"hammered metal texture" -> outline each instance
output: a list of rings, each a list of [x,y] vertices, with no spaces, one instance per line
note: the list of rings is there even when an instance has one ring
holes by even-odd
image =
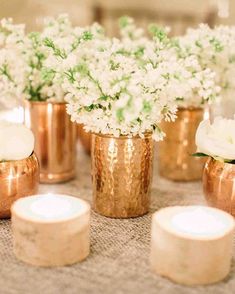
[[[34,153],[29,157],[22,160],[0,162],[0,218],[6,218],[10,217],[10,209],[13,202],[22,197],[29,196],[37,193],[39,180],[39,164],[35,154]]]
[[[91,134],[90,132],[86,132],[84,129],[82,124],[78,124],[77,129],[77,131],[78,137],[85,151],[89,154],[91,153]]]
[[[95,134],[92,134],[92,168],[93,190],[93,207],[95,211],[102,215],[117,218],[125,218],[141,216],[147,213],[149,209],[150,199],[150,193],[152,178],[153,150],[153,142],[150,134],[147,134],[144,139],[137,137],[131,138],[123,137],[117,138]]]
[[[25,123],[33,132],[35,136],[35,151],[40,163],[40,181],[44,183],[54,183],[67,181],[75,176],[76,140],[76,124],[72,123],[69,116],[66,112],[66,103],[29,102],[26,102],[25,113]]]
[[[166,135],[163,141],[159,143],[159,169],[160,175],[171,180],[178,181],[189,181],[198,180],[202,178],[203,169],[205,162],[204,158],[197,157],[193,157],[192,154],[196,152],[195,137],[196,131],[200,122],[204,119],[204,109],[200,108],[194,108],[184,109],[182,108],[178,110],[177,115],[178,116],[175,122],[164,122],[161,126]]]
[[[223,210],[228,212],[234,216],[235,216],[235,164],[224,163],[213,159],[214,158],[209,158],[205,166],[203,174],[203,188],[205,197],[209,205]]]

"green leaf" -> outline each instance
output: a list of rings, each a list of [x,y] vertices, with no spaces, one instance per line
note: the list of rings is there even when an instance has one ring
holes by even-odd
[[[197,157],[207,157],[210,156],[204,153],[198,152],[197,152],[193,154],[192,155],[192,156]]]
[[[235,164],[235,160],[224,160],[225,163]]]

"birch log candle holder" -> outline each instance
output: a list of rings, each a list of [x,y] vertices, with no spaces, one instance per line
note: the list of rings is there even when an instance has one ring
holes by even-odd
[[[71,196],[47,194],[49,195],[40,195],[27,197],[16,201],[12,207],[13,246],[16,257],[20,260],[36,266],[46,266],[44,267],[69,265],[83,260],[88,256],[90,244],[89,232],[90,224],[90,206],[83,200]]]
[[[151,267],[154,272],[168,278],[177,283],[188,285],[201,285],[214,283],[219,281],[226,277],[229,273],[232,256],[232,244],[234,229],[234,219],[228,214],[220,210],[214,208],[195,206],[184,207],[176,206],[162,209],[154,214],[152,220],[151,253],[150,257]]]

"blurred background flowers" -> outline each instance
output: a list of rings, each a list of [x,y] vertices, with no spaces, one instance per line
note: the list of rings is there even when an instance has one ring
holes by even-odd
[[[165,0],[151,0],[147,1],[143,0],[73,0],[53,0],[49,1],[43,0],[0,0],[0,18],[9,17],[14,18],[15,22],[22,23],[26,23],[27,29],[34,30],[40,29],[43,24],[43,20],[45,16],[56,16],[61,13],[68,13],[74,25],[90,25],[93,21],[97,21],[104,25],[107,31],[111,35],[117,34],[117,19],[123,15],[128,15],[136,19],[138,25],[144,26],[151,22],[154,22],[161,25],[166,25],[171,27],[171,34],[176,35],[184,33],[187,27],[192,27],[202,23],[207,23],[211,26],[218,24],[226,24],[230,25],[234,24],[235,14],[235,1],[229,0],[173,0],[169,1]]]

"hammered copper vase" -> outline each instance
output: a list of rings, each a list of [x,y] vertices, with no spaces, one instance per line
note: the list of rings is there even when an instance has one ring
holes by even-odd
[[[0,218],[6,218],[10,217],[10,209],[13,202],[20,198],[32,195],[37,193],[39,181],[39,164],[35,153],[25,159],[21,160],[9,161],[4,161],[0,162]]]
[[[90,132],[86,132],[83,127],[83,125],[79,124],[78,123],[77,130],[77,134],[80,141],[83,147],[87,154],[90,154],[91,152],[91,134]]]
[[[27,100],[25,108],[25,123],[33,132],[35,136],[35,152],[39,160],[40,166],[40,182],[45,183],[55,183],[64,182],[71,179],[75,176],[76,154],[76,125],[72,123],[69,116],[66,112],[66,103],[35,102],[28,102]]]
[[[92,149],[91,153],[92,161],[93,199],[93,207],[96,212],[107,217],[120,218],[126,218],[142,216],[148,212],[150,203],[150,195],[152,176],[153,154],[153,143],[151,134],[146,134],[144,138],[136,137],[129,138],[125,136],[117,138],[110,136],[96,134],[92,134]]]
[[[201,179],[204,165],[205,163],[205,158],[193,157],[192,154],[196,152],[195,137],[196,131],[200,122],[204,119],[205,110],[201,108],[180,108],[177,113],[177,119],[173,122],[163,122],[161,126],[166,135],[163,141],[159,143],[159,171],[160,175],[171,180],[178,181],[192,181]]]
[[[221,162],[212,158],[209,158],[205,166],[203,174],[203,188],[205,197],[209,205],[223,210],[235,216],[235,164],[232,164]]]

